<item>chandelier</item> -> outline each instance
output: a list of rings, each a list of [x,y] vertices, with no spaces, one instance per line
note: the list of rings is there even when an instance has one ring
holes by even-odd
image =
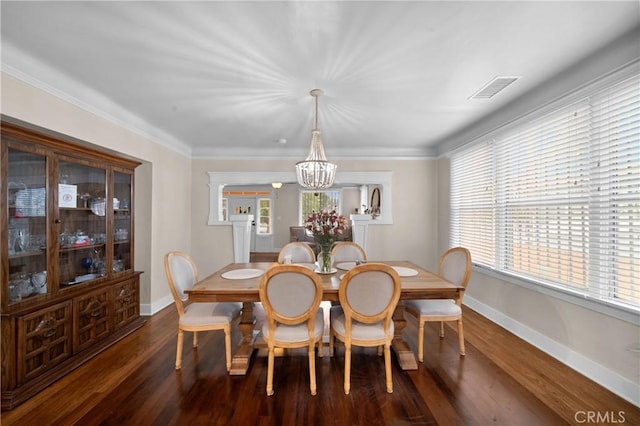
[[[318,97],[322,95],[323,91],[319,89],[313,89],[310,93],[315,99],[315,125],[312,134],[310,150],[307,158],[303,161],[296,163],[296,169],[298,182],[303,188],[314,190],[319,190],[328,188],[333,185],[337,168],[336,164],[328,162],[325,156],[321,133],[318,127]]]

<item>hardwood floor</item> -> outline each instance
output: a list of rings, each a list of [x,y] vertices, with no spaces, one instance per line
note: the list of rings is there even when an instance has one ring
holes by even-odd
[[[306,353],[297,352],[276,359],[274,380],[275,396],[267,397],[265,393],[267,359],[259,354],[254,356],[247,376],[230,376],[225,372],[223,334],[219,332],[200,333],[198,349],[191,349],[192,335],[186,333],[182,370],[174,370],[177,314],[171,306],[151,317],[141,329],[15,409],[0,414],[1,425],[163,425],[167,424],[214,425],[535,425],[586,424],[586,412],[606,414],[612,423],[640,424],[640,410],[492,323],[468,308],[464,307],[466,357],[458,356],[456,330],[446,326],[446,337],[440,340],[435,323],[425,330],[425,362],[415,371],[401,371],[394,360],[394,394],[386,394],[384,380],[384,360],[373,351],[354,348],[350,396],[343,393],[343,351],[340,347],[331,359],[325,346],[325,357],[317,359],[318,395],[310,396]],[[415,350],[416,328],[410,324],[406,330],[407,339]]]

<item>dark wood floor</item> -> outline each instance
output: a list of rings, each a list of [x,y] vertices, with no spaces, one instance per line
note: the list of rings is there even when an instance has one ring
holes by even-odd
[[[78,424],[83,425],[163,425],[167,424],[256,425],[538,425],[579,424],[585,417],[577,412],[623,413],[626,425],[640,425],[640,413],[638,409],[502,329],[471,310],[464,308],[466,347],[466,357],[458,356],[456,329],[447,326],[445,339],[439,339],[435,326],[427,327],[425,361],[416,371],[401,371],[393,359],[394,394],[385,393],[383,359],[370,350],[354,350],[351,395],[343,394],[343,353],[340,347],[334,357],[317,358],[318,395],[312,397],[309,392],[307,359],[303,352],[276,359],[274,384],[275,396],[265,396],[266,358],[256,353],[247,376],[229,376],[225,371],[222,334],[218,332],[201,333],[199,349],[191,349],[191,335],[186,336],[182,371],[174,370],[177,315],[174,307],[170,306],[149,319],[141,329],[12,411],[3,412],[0,419],[3,426],[18,425]],[[408,340],[415,350],[415,326],[405,329]]]

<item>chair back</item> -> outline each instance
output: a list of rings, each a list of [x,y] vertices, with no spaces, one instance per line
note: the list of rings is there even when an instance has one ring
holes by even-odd
[[[471,272],[471,255],[468,249],[461,247],[456,247],[448,250],[440,257],[438,268],[438,275],[455,284],[460,285],[466,288]]]
[[[354,242],[346,241],[341,241],[334,244],[331,250],[334,257],[334,262],[345,262],[366,261],[367,259],[366,254],[363,248],[358,244]]]
[[[315,326],[315,319],[323,294],[322,282],[318,275],[305,266],[297,265],[275,265],[265,272],[261,279],[259,289],[260,301],[262,302],[270,329],[269,336],[273,336],[276,324],[294,325],[309,321],[309,337],[312,337]]]
[[[164,260],[166,277],[177,308],[180,316],[184,315],[184,303],[188,300],[188,296],[185,291],[193,286],[198,280],[198,274],[196,265],[192,258],[186,253],[179,251],[173,251],[166,254]]]
[[[314,251],[307,243],[303,242],[291,242],[287,244],[280,250],[278,258],[278,263],[283,263],[286,256],[291,256],[291,263],[316,263],[316,256]]]
[[[355,267],[345,274],[340,283],[339,292],[339,299],[345,316],[347,333],[350,333],[352,319],[368,325],[382,321],[385,330],[389,330],[392,319],[393,313],[399,300],[401,289],[401,281],[397,272],[390,266],[379,263],[367,263]]]

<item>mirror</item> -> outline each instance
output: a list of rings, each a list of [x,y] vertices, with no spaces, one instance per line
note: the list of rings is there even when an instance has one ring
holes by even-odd
[[[269,185],[273,182],[293,183],[297,181],[295,172],[208,172],[209,178],[209,187],[210,199],[208,225],[232,225],[229,221],[223,221],[222,208],[223,191],[226,185]],[[342,185],[359,186],[362,192],[361,196],[362,204],[368,203],[369,197],[369,188],[375,186],[371,197],[372,203],[376,194],[378,213],[370,224],[392,224],[392,206],[391,202],[392,188],[392,172],[388,171],[360,172],[337,171],[335,185],[338,186]]]
[[[371,217],[376,218],[380,213],[380,192],[379,187],[375,187],[372,192],[370,205],[369,206],[369,213],[373,216]]]

